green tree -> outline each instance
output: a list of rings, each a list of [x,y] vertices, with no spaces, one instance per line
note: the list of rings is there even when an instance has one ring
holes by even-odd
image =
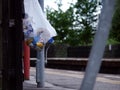
[[[115,12],[113,16],[112,25],[110,33],[110,38],[109,39],[110,43],[114,43],[112,44],[116,43],[120,43],[120,0],[117,0],[116,7],[115,8]],[[110,41],[111,39],[112,41],[113,42]]]
[[[92,42],[93,38],[93,33],[94,33],[96,28],[97,18],[98,16],[96,12],[97,12],[98,2],[98,0],[77,0],[76,5],[75,3],[76,12],[75,10],[76,18],[75,16],[76,20],[76,27],[79,27],[78,31],[79,33],[79,41],[82,43],[80,44],[86,45],[90,44]]]
[[[55,10],[48,7],[46,10],[47,12],[47,17],[50,22],[52,25],[56,30],[58,34],[57,38],[56,36],[55,38],[55,42],[58,43],[66,43],[73,46],[83,45],[87,45],[91,43],[92,42],[93,34],[93,33],[95,29],[97,18],[97,14],[94,12],[97,12],[97,0],[77,0],[77,2],[76,2],[74,6],[74,4],[70,4],[70,6],[64,13],[61,8],[62,4],[60,3],[58,3],[58,10]]]
[[[54,9],[48,7],[46,10],[47,14],[47,17],[50,22],[52,25],[56,30],[58,35],[55,37],[55,42],[58,43],[69,43],[68,40],[70,31],[71,33],[73,29],[73,27],[74,17],[73,12],[74,14],[72,6],[67,10],[64,12],[61,8],[62,4],[58,3],[58,10],[54,10]]]

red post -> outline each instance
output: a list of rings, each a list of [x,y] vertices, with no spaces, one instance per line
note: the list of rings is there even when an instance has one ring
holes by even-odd
[[[24,55],[23,53],[24,57],[24,78],[25,80],[29,80],[30,70],[30,49],[28,45],[27,47],[27,45],[24,41]]]

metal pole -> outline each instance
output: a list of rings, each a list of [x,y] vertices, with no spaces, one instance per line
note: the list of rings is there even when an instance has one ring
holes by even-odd
[[[44,13],[44,0],[38,0],[43,11]]]
[[[115,2],[117,0],[103,0],[103,8],[101,12],[100,19],[98,26],[98,30],[96,32],[95,38],[93,43],[93,47],[92,47],[88,63],[86,70],[86,71],[83,81],[81,85],[80,90],[93,90],[97,74],[98,74],[101,64],[102,61],[101,60],[103,56],[106,43],[108,37],[111,24],[112,18],[114,12],[114,8]]]
[[[37,50],[37,57],[36,70],[36,77],[37,87],[39,88],[40,87],[41,88],[45,86],[45,82],[44,73],[45,64],[44,59],[44,46],[43,48],[40,52],[40,50]],[[43,11],[44,11],[44,0],[38,0]]]
[[[37,57],[36,70],[36,77],[37,87],[44,87],[45,84],[43,83],[45,83],[44,72],[45,65],[44,60],[44,48],[40,51],[41,50],[37,50]]]
[[[29,80],[30,76],[30,47],[28,46],[27,45],[24,41],[23,45],[24,43],[24,78],[25,80]]]

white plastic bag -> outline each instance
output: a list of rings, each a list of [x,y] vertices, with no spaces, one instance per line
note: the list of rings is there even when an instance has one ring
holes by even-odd
[[[26,27],[28,27],[26,31],[24,27],[24,29],[25,38],[27,38],[24,40],[28,41],[26,40],[30,41],[28,40],[33,39],[36,41],[38,42],[35,42],[30,44],[34,44],[33,45],[30,46],[34,46],[35,43],[38,43],[39,42],[44,44],[48,42],[51,38],[57,35],[55,30],[48,21],[45,16],[42,10],[38,1],[39,0],[24,0],[24,2],[25,12],[28,17],[23,20],[23,25],[24,23]],[[27,33],[25,33],[25,32],[29,32]]]

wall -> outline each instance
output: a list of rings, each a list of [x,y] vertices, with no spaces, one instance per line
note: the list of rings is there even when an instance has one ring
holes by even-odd
[[[78,47],[68,47],[68,53],[67,51],[68,57],[78,57],[83,58],[81,57],[85,58],[89,57],[90,52],[91,48],[91,46],[82,46]],[[102,57],[107,58],[120,58],[120,45],[113,45],[109,46],[106,46],[105,49],[104,56]]]
[[[88,58],[90,53],[91,47],[92,46],[84,46],[70,47],[67,45],[51,45],[48,50],[47,55],[47,57],[50,57],[48,58],[53,57],[62,57],[60,58],[65,57],[72,58],[70,57],[79,58]],[[120,45],[113,45],[110,47],[111,46],[107,46],[105,47],[104,58],[120,58]],[[37,50],[31,49],[31,58],[35,58],[37,54],[36,51]]]
[[[83,58],[88,58],[90,53],[91,47],[92,46],[82,46],[74,47],[70,47],[66,45],[55,45],[57,46],[53,45],[49,48],[48,53],[48,57],[68,57]],[[111,46],[107,46],[105,47],[104,58],[120,58],[120,45],[113,45],[110,47]]]

